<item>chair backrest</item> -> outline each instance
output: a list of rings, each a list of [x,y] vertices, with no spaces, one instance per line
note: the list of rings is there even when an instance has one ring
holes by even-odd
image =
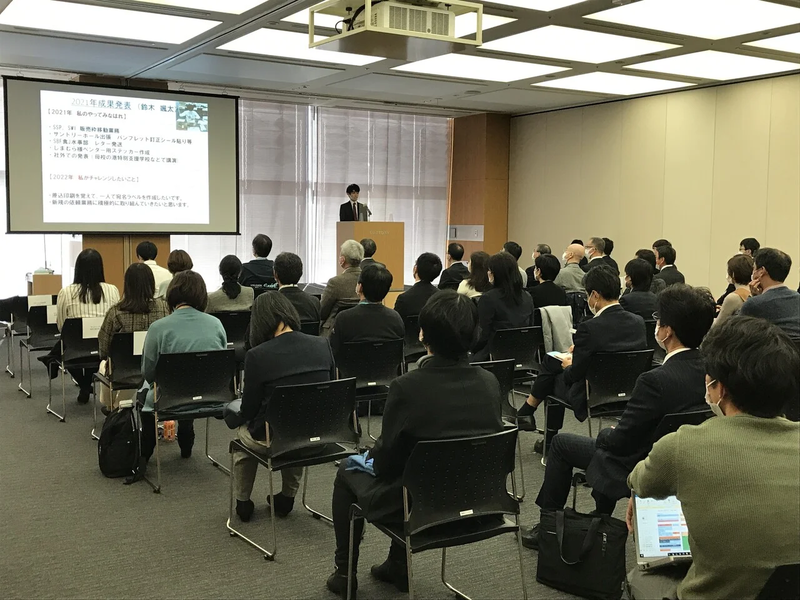
[[[0,323],[8,324],[12,322],[12,310],[14,301],[14,297],[8,297],[10,298],[0,299]]]
[[[515,465],[515,447],[518,430],[514,428],[497,433],[472,437],[445,440],[421,441],[416,444],[407,462],[402,479],[404,490],[410,494],[412,506],[406,525],[407,535],[413,535],[431,527],[468,518],[491,515],[519,514],[519,503],[510,497],[507,491],[507,479]]]
[[[588,299],[585,292],[573,292],[566,292],[567,304],[572,309],[573,323],[573,327],[576,327],[578,324],[592,316],[588,306]]]
[[[796,600],[800,599],[800,563],[788,564],[777,567],[765,584],[761,591],[756,598],[756,600]]]
[[[675,432],[683,425],[699,425],[712,416],[711,410],[697,410],[680,413],[674,413],[666,414],[662,419],[656,429],[653,436],[653,444],[668,434]]]
[[[347,299],[341,299],[336,302],[332,310],[332,314],[337,315],[342,312],[356,306],[360,303],[360,298],[349,298]]]
[[[30,334],[28,342],[31,347],[38,348],[52,347],[58,342],[61,336],[56,323],[48,324],[47,312],[49,307],[45,306],[34,306],[29,309],[27,317],[27,326]]]
[[[593,356],[589,365],[586,376],[588,405],[590,409],[602,405],[620,403],[624,403],[630,400],[636,381],[641,374],[651,368],[653,349],[635,351],[606,353],[598,353]]]
[[[251,315],[251,311],[224,311],[211,314],[220,320],[225,330],[228,343],[233,345],[237,362],[243,362],[245,354],[245,340],[250,322]]]
[[[306,334],[315,336],[319,336],[320,330],[320,325],[321,325],[319,321],[309,321],[305,322],[301,322],[301,332]]]
[[[655,334],[656,320],[648,319],[644,321],[645,323],[646,337],[648,345],[654,352],[653,358],[654,362],[661,364],[665,357],[666,353],[658,344],[656,340]]]
[[[99,363],[99,346],[97,337],[84,338],[84,334],[83,330],[84,326],[82,318],[69,318],[64,321],[61,332],[62,352],[62,359],[64,363],[68,363],[74,366],[82,366],[86,368],[96,367]]]
[[[504,359],[502,360],[479,362],[471,363],[475,366],[479,366],[484,369],[495,375],[500,385],[502,399],[501,408],[503,416],[512,418],[516,417],[516,410],[510,402],[510,395],[513,389],[513,384],[515,368],[515,361],[512,359]]]
[[[11,299],[11,310],[13,321],[13,328],[16,334],[17,333],[27,334],[27,328],[28,300],[26,296],[16,296]]]
[[[143,381],[141,369],[141,355],[134,355],[134,333],[126,333],[118,332],[112,336],[109,347],[109,367],[108,376],[114,388],[119,389],[134,389],[140,387]]]
[[[270,430],[271,453],[273,457],[300,449],[319,447],[329,444],[344,443],[358,445],[358,439],[354,418],[356,407],[356,379],[351,378],[325,382],[276,387],[268,401],[266,417]]]
[[[336,357],[336,363],[340,378],[348,378],[355,377],[357,388],[388,386],[398,375],[398,370],[404,359],[403,351],[404,339],[397,340],[374,342],[350,342],[343,344]]]
[[[502,329],[496,331],[491,343],[490,352],[492,360],[514,359],[516,369],[531,369],[536,367],[539,348],[544,342],[543,330],[541,326],[531,326],[522,328]]]
[[[228,403],[236,397],[232,383],[236,370],[236,363],[233,349],[211,351],[169,354],[161,354],[157,363],[155,379],[157,410],[164,411],[179,408],[200,408]]]
[[[404,352],[406,356],[418,355],[421,356],[427,353],[427,351],[419,339],[420,328],[419,323],[419,315],[409,315],[404,318],[405,335],[404,342]]]

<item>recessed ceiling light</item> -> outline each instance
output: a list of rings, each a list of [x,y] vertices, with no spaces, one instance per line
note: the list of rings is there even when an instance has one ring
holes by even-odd
[[[796,54],[800,54],[800,32],[781,36],[746,43],[745,45],[792,53]]]
[[[154,4],[199,10],[232,14],[241,14],[262,3],[263,0],[226,0],[223,2],[219,0],[136,0],[134,1],[150,4]]]
[[[681,82],[601,72],[592,73],[562,78],[550,81],[533,84],[535,86],[606,94],[623,95],[629,95],[640,94],[691,86],[692,84]]]
[[[455,17],[455,36],[459,38],[474,35],[477,30],[477,13],[472,12],[459,15]],[[517,20],[517,19],[487,14],[483,14],[482,19],[482,30],[485,31]]]
[[[174,44],[180,44],[205,32],[221,23],[217,21],[161,14],[50,0],[14,0],[0,14],[0,24],[14,26],[62,32]]]
[[[549,74],[566,70],[566,68],[549,66],[537,64],[457,54],[448,54],[415,62],[394,68],[394,70],[426,74],[460,78],[501,82],[510,82]]]
[[[588,15],[584,17],[618,24],[675,33],[702,38],[715,40],[800,23],[800,9],[761,0],[643,0],[637,2]]]
[[[750,77],[800,69],[800,64],[782,61],[722,52],[708,50],[669,58],[649,61],[625,67],[626,68],[666,73],[683,76],[719,80],[726,80]]]
[[[218,47],[218,49],[256,54],[321,62],[362,66],[385,59],[378,57],[339,52],[317,48],[309,48],[309,39],[307,34],[263,28],[248,34]],[[325,36],[314,36],[318,40]]]
[[[315,28],[320,27],[335,28],[338,23],[342,21],[341,17],[334,15],[317,12],[314,17],[315,21]],[[309,15],[310,9],[304,9],[280,20],[282,21],[308,25],[309,23]],[[212,0],[216,2],[221,0]]]
[[[539,56],[578,61],[596,64],[677,48],[677,45],[559,26],[552,25],[516,34],[486,43],[480,46],[484,49],[534,56]]]
[[[547,12],[559,9],[568,6],[578,4],[587,0],[487,0],[483,3],[487,3],[523,8]]]

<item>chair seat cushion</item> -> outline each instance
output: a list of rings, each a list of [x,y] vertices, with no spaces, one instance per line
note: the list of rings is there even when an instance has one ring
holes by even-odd
[[[291,467],[307,467],[341,460],[357,453],[356,448],[348,448],[341,444],[327,444],[322,446],[310,447],[290,452],[272,459],[272,470],[277,471]],[[246,447],[239,439],[230,442],[229,452],[244,452],[256,460],[263,466],[269,468],[269,458]]]
[[[468,544],[484,540],[506,533],[512,533],[517,531],[517,527],[514,522],[502,515],[487,515],[457,521],[425,529],[411,537],[411,549],[412,553],[441,548],[451,547]],[[391,524],[373,523],[374,526],[394,540],[405,546],[403,523]]]

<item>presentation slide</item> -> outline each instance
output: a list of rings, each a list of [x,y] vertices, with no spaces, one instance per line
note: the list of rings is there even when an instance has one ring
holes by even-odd
[[[20,117],[21,122],[8,128],[9,231],[28,232],[48,231],[79,232],[236,233],[238,229],[236,99],[43,82],[10,79],[7,83],[7,111],[10,125],[16,123],[16,112],[21,103],[39,108]]]
[[[645,558],[680,556],[690,556],[688,530],[682,511],[680,502],[674,495],[662,500],[636,497],[636,511],[638,540],[640,557]]]

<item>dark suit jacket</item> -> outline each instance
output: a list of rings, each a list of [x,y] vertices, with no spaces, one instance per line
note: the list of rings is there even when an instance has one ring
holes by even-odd
[[[546,306],[567,306],[567,300],[566,291],[552,281],[545,281],[535,287],[531,288],[529,286],[528,290],[533,300],[533,304],[534,308],[540,308]]]
[[[705,367],[699,350],[693,349],[675,354],[662,366],[646,372],[639,376],[631,398],[620,420],[615,427],[602,430],[597,437],[597,449],[587,469],[587,481],[597,490],[605,495],[618,499],[630,495],[627,483],[627,478],[633,467],[649,453],[657,426],[666,414],[685,412],[707,408],[705,401]]]
[[[620,273],[617,262],[612,258],[609,256],[605,255],[602,257],[602,261],[613,269],[618,276]]]
[[[656,303],[657,299],[656,295],[649,291],[630,290],[631,292],[620,297],[619,303],[626,310],[640,316],[645,320],[653,320],[653,315],[656,309]]]
[[[275,387],[282,385],[290,385],[328,381],[335,378],[335,363],[328,340],[323,338],[293,331],[279,336],[250,349],[245,356],[245,383],[240,414],[247,423],[249,432],[256,440],[266,440],[265,419],[269,398]]]
[[[478,339],[473,349],[472,362],[488,360],[490,351],[491,342],[497,330],[529,326],[533,324],[533,304],[531,296],[523,291],[521,304],[517,304],[506,298],[503,292],[499,289],[491,289],[483,294],[478,305],[480,332]]]
[[[587,403],[585,379],[593,355],[600,352],[621,352],[648,349],[645,325],[642,317],[626,311],[620,305],[611,305],[598,316],[580,323],[573,337],[574,347],[572,364],[563,371],[564,382],[569,390],[569,401],[578,420],[583,421],[587,418]]]
[[[581,263],[581,268],[586,272],[593,268],[603,265],[607,265],[604,259],[606,257],[601,257],[589,261],[585,264]]]
[[[274,284],[275,282],[273,271],[273,261],[265,258],[254,259],[242,265],[242,271],[239,278],[239,283],[245,286],[249,286],[265,284]]]
[[[431,296],[432,296],[440,290],[431,283],[423,281],[419,281],[412,286],[409,290],[399,295],[396,300],[395,305],[395,309],[403,319],[411,315],[418,315],[421,310]]]
[[[310,294],[306,293],[297,287],[285,287],[278,289],[293,305],[296,309],[300,317],[301,322],[320,322],[320,317],[321,307],[320,300]]]
[[[679,283],[685,283],[685,276],[676,268],[678,267],[670,266],[669,267],[661,269],[654,277],[665,281],[666,285],[669,286]]]
[[[351,201],[348,201],[340,205],[339,221],[354,221],[358,220],[363,221],[367,221],[367,214],[366,205],[361,203],[357,203],[359,218],[355,220],[353,213]]]
[[[344,343],[363,341],[386,341],[404,338],[405,330],[402,318],[397,312],[381,304],[363,303],[340,313],[336,318],[330,338],[331,345],[335,357]]]
[[[535,264],[525,269],[527,277],[527,284],[526,288],[530,289],[539,285],[539,283],[535,277]]]
[[[440,290],[449,289],[457,290],[458,287],[462,280],[467,278],[469,275],[469,269],[462,262],[458,262],[443,270],[440,277],[438,287]]]

